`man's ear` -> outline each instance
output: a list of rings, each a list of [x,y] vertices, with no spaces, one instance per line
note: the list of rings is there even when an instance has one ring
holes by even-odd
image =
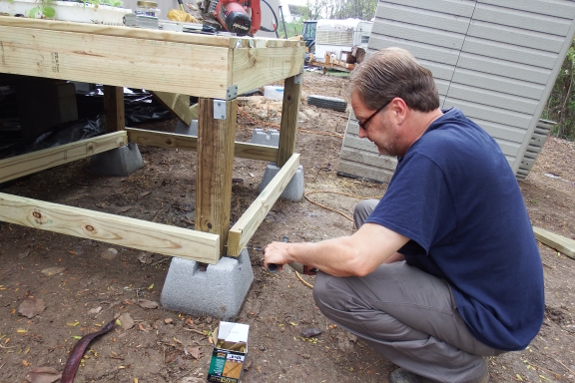
[[[399,124],[403,123],[407,117],[407,116],[409,109],[407,105],[404,100],[398,97],[397,97],[392,100],[390,104],[390,108],[392,109],[392,118],[395,118],[396,122]]]

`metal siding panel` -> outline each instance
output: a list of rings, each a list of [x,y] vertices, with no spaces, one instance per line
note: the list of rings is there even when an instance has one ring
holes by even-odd
[[[495,139],[504,155],[516,157],[520,147],[520,145],[516,143],[512,143],[505,141],[497,139]]]
[[[525,130],[528,128],[532,118],[532,116],[509,111],[503,110],[488,106],[471,103],[464,100],[459,100],[448,98],[446,98],[444,108],[447,108],[455,106],[462,110],[467,117],[474,120],[479,119],[494,123],[506,125],[519,128]]]
[[[558,53],[563,45],[564,38],[559,36],[549,35],[524,30],[480,21],[472,20],[469,26],[468,36],[483,39],[529,48],[535,49],[548,52]]]
[[[427,28],[409,24],[381,19],[379,19],[372,29],[372,33],[392,37],[438,46],[450,49],[460,50],[464,39],[464,35],[443,31],[431,28]]]
[[[553,53],[541,52],[533,49],[523,48],[507,44],[478,39],[471,37],[467,37],[462,48],[462,52],[495,58],[501,60],[518,63],[528,63],[533,66],[545,68],[551,70],[554,66],[557,59],[557,54]]]
[[[560,19],[553,17],[510,9],[481,4],[477,4],[476,8],[473,14],[473,20],[478,20],[526,30],[561,36],[565,36],[570,28],[571,20]]]
[[[372,31],[369,43],[369,49],[377,51],[383,49],[391,47],[399,47],[407,50],[418,59],[454,66],[457,62],[458,56],[458,50],[442,48],[437,46],[385,36]]]
[[[408,7],[389,4],[385,6],[380,6],[377,8],[376,17],[383,19],[399,22],[406,22],[410,24],[456,33],[465,34],[469,24],[469,19],[460,17],[455,15],[451,15],[428,11],[417,8]]]
[[[523,81],[514,80],[504,77],[458,68],[455,71],[452,82],[458,84],[462,84],[478,88],[524,97],[536,100],[540,100],[544,89],[544,85],[528,83]]]
[[[549,78],[550,71],[546,69],[533,67],[523,64],[507,62],[502,60],[465,53],[461,53],[458,64],[458,68],[468,69],[509,78],[533,83],[537,84],[546,85]]]
[[[502,110],[506,110],[531,115],[533,114],[538,104],[538,100],[533,100],[492,91],[456,84],[451,84],[447,96],[447,98],[460,100],[479,104],[493,107]]]
[[[539,0],[535,1],[531,0],[506,0],[503,2],[500,0],[479,0],[478,3],[490,4],[496,6],[503,6],[508,8],[550,16],[568,19],[575,19],[575,5],[573,1]]]
[[[386,0],[382,1],[380,0],[378,4],[378,8],[387,4],[392,3],[400,5],[410,6],[416,8],[459,16],[470,18],[472,14],[475,4],[475,0],[427,0],[423,1],[419,0]]]
[[[481,127],[489,134],[494,138],[517,143],[521,143],[524,137],[526,130],[520,128],[512,127],[490,122],[477,118],[473,118],[473,121]]]

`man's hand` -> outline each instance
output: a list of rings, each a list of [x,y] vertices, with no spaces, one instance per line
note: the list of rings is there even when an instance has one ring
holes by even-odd
[[[289,244],[285,242],[272,242],[266,246],[263,250],[264,258],[264,265],[267,270],[268,268],[268,264],[272,263],[278,265],[278,270],[282,270],[282,265],[287,264],[293,260],[290,260],[288,250]]]

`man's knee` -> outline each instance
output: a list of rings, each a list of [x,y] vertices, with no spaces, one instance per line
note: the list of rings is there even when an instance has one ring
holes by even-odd
[[[358,229],[362,226],[364,222],[374,209],[377,204],[378,204],[379,200],[373,199],[369,199],[361,201],[355,206],[354,211],[354,220],[356,228]]]
[[[327,317],[331,317],[330,312],[341,311],[345,306],[345,301],[341,299],[345,297],[341,290],[338,292],[334,285],[338,278],[322,272],[319,272],[316,276],[314,283],[313,294],[314,299],[321,312]]]

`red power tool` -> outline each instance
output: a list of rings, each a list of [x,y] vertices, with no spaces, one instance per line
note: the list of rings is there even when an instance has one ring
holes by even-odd
[[[236,34],[242,36],[249,34],[253,35],[260,29],[261,21],[260,0],[247,0],[243,1],[239,0],[218,0],[212,15],[218,19],[222,26],[228,31]]]

